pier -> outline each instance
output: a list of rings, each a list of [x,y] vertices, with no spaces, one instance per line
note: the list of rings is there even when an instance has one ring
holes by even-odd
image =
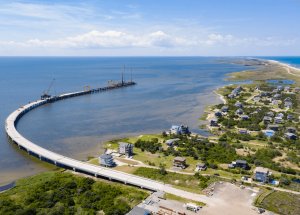
[[[102,178],[138,187],[152,191],[159,191],[159,190],[185,198],[206,203],[208,202],[208,197],[198,194],[196,194],[174,188],[170,185],[165,184],[157,181],[141,177],[104,167],[73,159],[46,149],[28,140],[17,131],[16,126],[21,117],[30,111],[46,104],[73,97],[96,93],[132,86],[136,84],[135,82],[123,82],[122,82],[106,87],[86,90],[77,92],[67,93],[56,96],[52,96],[48,98],[35,101],[25,105],[16,110],[9,115],[5,123],[5,128],[7,135],[11,142],[17,145],[20,149],[25,150],[28,154],[38,158],[39,159],[65,169],[93,176],[98,178]]]

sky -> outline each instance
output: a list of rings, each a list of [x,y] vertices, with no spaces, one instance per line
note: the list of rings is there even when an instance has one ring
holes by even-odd
[[[149,0],[67,0],[63,1],[51,0],[23,0],[19,1],[9,0],[0,0],[0,56],[300,56],[300,0]]]

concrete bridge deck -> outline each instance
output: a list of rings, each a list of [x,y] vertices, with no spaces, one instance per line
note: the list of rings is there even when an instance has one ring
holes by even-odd
[[[59,100],[87,94],[93,92],[93,90],[87,92],[83,91],[71,93],[67,93],[44,100],[38,100],[25,105],[16,110],[10,114],[6,120],[5,125],[6,132],[10,140],[14,143],[21,149],[25,150],[29,154],[34,156],[45,162],[51,163],[57,166],[90,175],[124,183],[139,187],[153,191],[157,191],[159,190],[179,196],[185,198],[206,203],[208,204],[209,198],[203,195],[188,192],[178,189],[166,184],[156,181],[118,171],[112,169],[94,165],[81,161],[76,160],[43,148],[28,140],[19,133],[16,128],[18,121],[23,115],[32,110],[45,104]],[[99,87],[97,92],[101,91]]]

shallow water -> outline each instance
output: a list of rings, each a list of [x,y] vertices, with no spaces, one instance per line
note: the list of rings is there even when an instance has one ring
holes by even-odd
[[[218,58],[190,57],[174,57],[88,58],[44,58],[0,58],[1,77],[0,84],[1,109],[0,118],[4,128],[4,121],[8,114],[23,104],[38,98],[47,87],[53,78],[57,79],[51,90],[51,94],[81,90],[87,85],[94,87],[104,86],[109,79],[118,80],[121,76],[121,68],[124,64],[133,68],[133,78],[138,84],[132,87],[113,91],[79,97],[61,101],[41,107],[30,112],[21,119],[18,125],[18,129],[25,137],[46,148],[71,157],[84,160],[89,156],[98,156],[102,150],[102,142],[111,138],[142,134],[143,133],[155,133],[167,129],[173,124],[186,124],[195,132],[204,133],[199,128],[199,119],[206,105],[219,102],[219,98],[211,92],[218,87],[229,83],[224,80],[226,73],[239,71],[249,67],[231,64],[231,58]],[[8,142],[3,128],[0,137],[0,183],[6,182],[49,169],[49,167],[27,155]],[[130,78],[128,69],[125,78]]]

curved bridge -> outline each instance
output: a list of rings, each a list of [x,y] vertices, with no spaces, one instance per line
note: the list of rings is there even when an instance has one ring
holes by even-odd
[[[50,163],[62,168],[68,169],[96,177],[103,178],[139,187],[153,191],[157,191],[159,190],[189,199],[197,201],[208,202],[208,197],[201,195],[188,192],[174,188],[170,185],[164,184],[156,181],[133,175],[107,168],[76,160],[43,148],[28,140],[19,133],[16,128],[16,125],[22,116],[28,112],[40,106],[60,100],[83,95],[119,88],[134,85],[134,82],[123,83],[119,86],[93,89],[88,91],[83,91],[64,94],[44,100],[37,100],[21,107],[10,114],[6,120],[5,127],[7,135],[11,141],[17,145],[21,149],[25,150],[29,154],[38,158],[43,161]]]

